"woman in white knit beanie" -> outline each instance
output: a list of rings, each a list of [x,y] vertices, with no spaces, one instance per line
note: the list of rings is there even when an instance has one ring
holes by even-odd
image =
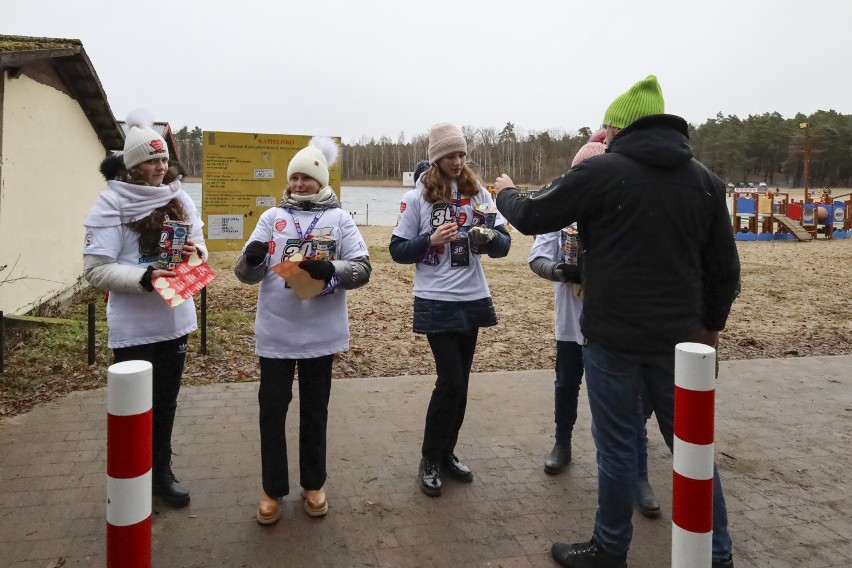
[[[169,151],[164,139],[153,129],[145,111],[130,112],[123,152],[105,160],[100,168],[108,183],[85,220],[84,275],[93,287],[108,291],[107,320],[109,331],[109,347],[113,349],[115,361],[147,360],[153,365],[153,390],[152,487],[154,495],[172,506],[183,507],[190,503],[190,494],[177,480],[171,468],[172,448],[171,439],[186,353],[188,334],[197,328],[195,307],[192,298],[172,308],[154,291],[153,281],[160,277],[174,277],[176,272],[158,268],[159,243],[165,219],[190,223],[189,237],[182,250],[184,258],[197,254],[206,259],[201,218],[191,198],[181,189],[179,180],[167,185],[163,183],[169,173]]]
[[[287,186],[280,206],[269,209],[262,214],[237,263],[235,273],[242,282],[250,284],[260,283],[255,324],[256,350],[260,364],[259,411],[262,487],[256,514],[257,521],[262,525],[274,524],[280,517],[280,498],[290,493],[290,485],[285,426],[296,368],[299,376],[299,477],[305,513],[315,517],[326,515],[329,508],[324,486],[326,479],[326,434],[334,355],[349,348],[348,311],[345,291],[367,284],[371,270],[367,247],[350,214],[342,209],[333,190],[329,186],[329,168],[336,162],[338,151],[335,140],[315,136],[308,146],[299,151],[287,165]],[[293,265],[293,260],[303,257],[297,270],[318,295],[296,292],[271,267]]]

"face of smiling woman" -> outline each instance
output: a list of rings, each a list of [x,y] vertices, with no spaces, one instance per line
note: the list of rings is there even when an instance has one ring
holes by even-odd
[[[444,176],[455,179],[459,177],[465,164],[466,152],[455,152],[443,157],[438,160],[437,165]]]
[[[302,196],[317,194],[321,189],[320,184],[316,179],[301,173],[296,172],[290,177],[288,186],[291,194]]]

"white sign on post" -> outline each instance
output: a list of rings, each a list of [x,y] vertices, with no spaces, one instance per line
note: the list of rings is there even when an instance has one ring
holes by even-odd
[[[243,216],[239,215],[208,215],[208,239],[213,240],[220,239],[243,239]]]

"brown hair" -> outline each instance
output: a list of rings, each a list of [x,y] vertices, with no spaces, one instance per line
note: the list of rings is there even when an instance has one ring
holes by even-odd
[[[151,214],[139,220],[128,223],[128,227],[139,235],[139,252],[143,255],[153,255],[159,251],[159,243],[164,221],[167,214],[169,219],[179,221],[186,221],[187,215],[180,198],[175,197],[164,206],[154,210]],[[131,168],[128,174],[128,183],[142,184],[136,168]],[[165,184],[177,178],[177,171],[170,167],[164,179]]]
[[[452,189],[449,178],[443,175],[439,167],[434,163],[420,178],[425,187],[424,198],[428,203],[445,202],[449,202],[452,198]],[[479,193],[481,189],[478,178],[472,169],[466,163],[463,167],[457,182],[458,190],[460,194],[470,197]]]

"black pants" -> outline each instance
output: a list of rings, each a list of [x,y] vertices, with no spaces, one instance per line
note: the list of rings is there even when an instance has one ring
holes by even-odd
[[[154,470],[169,468],[171,460],[171,441],[177,403],[185,361],[188,335],[179,338],[148,344],[114,349],[114,363],[132,360],[141,360],[150,362],[152,366],[152,464]]]
[[[437,378],[427,412],[422,449],[422,455],[428,459],[439,460],[453,453],[464,418],[466,407],[470,372],[478,335],[478,328],[464,333],[448,333],[426,334],[435,360]]]
[[[326,480],[326,435],[333,360],[334,354],[321,357],[308,359],[275,359],[260,357],[259,419],[261,443],[262,481],[264,491],[271,497],[280,497],[289,494],[289,478],[285,427],[288,408],[292,398],[292,387],[297,364],[299,377],[299,409],[300,413],[299,446],[300,485],[305,489],[314,490],[322,488]]]
[[[563,448],[570,448],[573,430],[577,417],[579,395],[584,371],[583,365],[582,346],[576,342],[556,340],[555,390],[555,442]]]

